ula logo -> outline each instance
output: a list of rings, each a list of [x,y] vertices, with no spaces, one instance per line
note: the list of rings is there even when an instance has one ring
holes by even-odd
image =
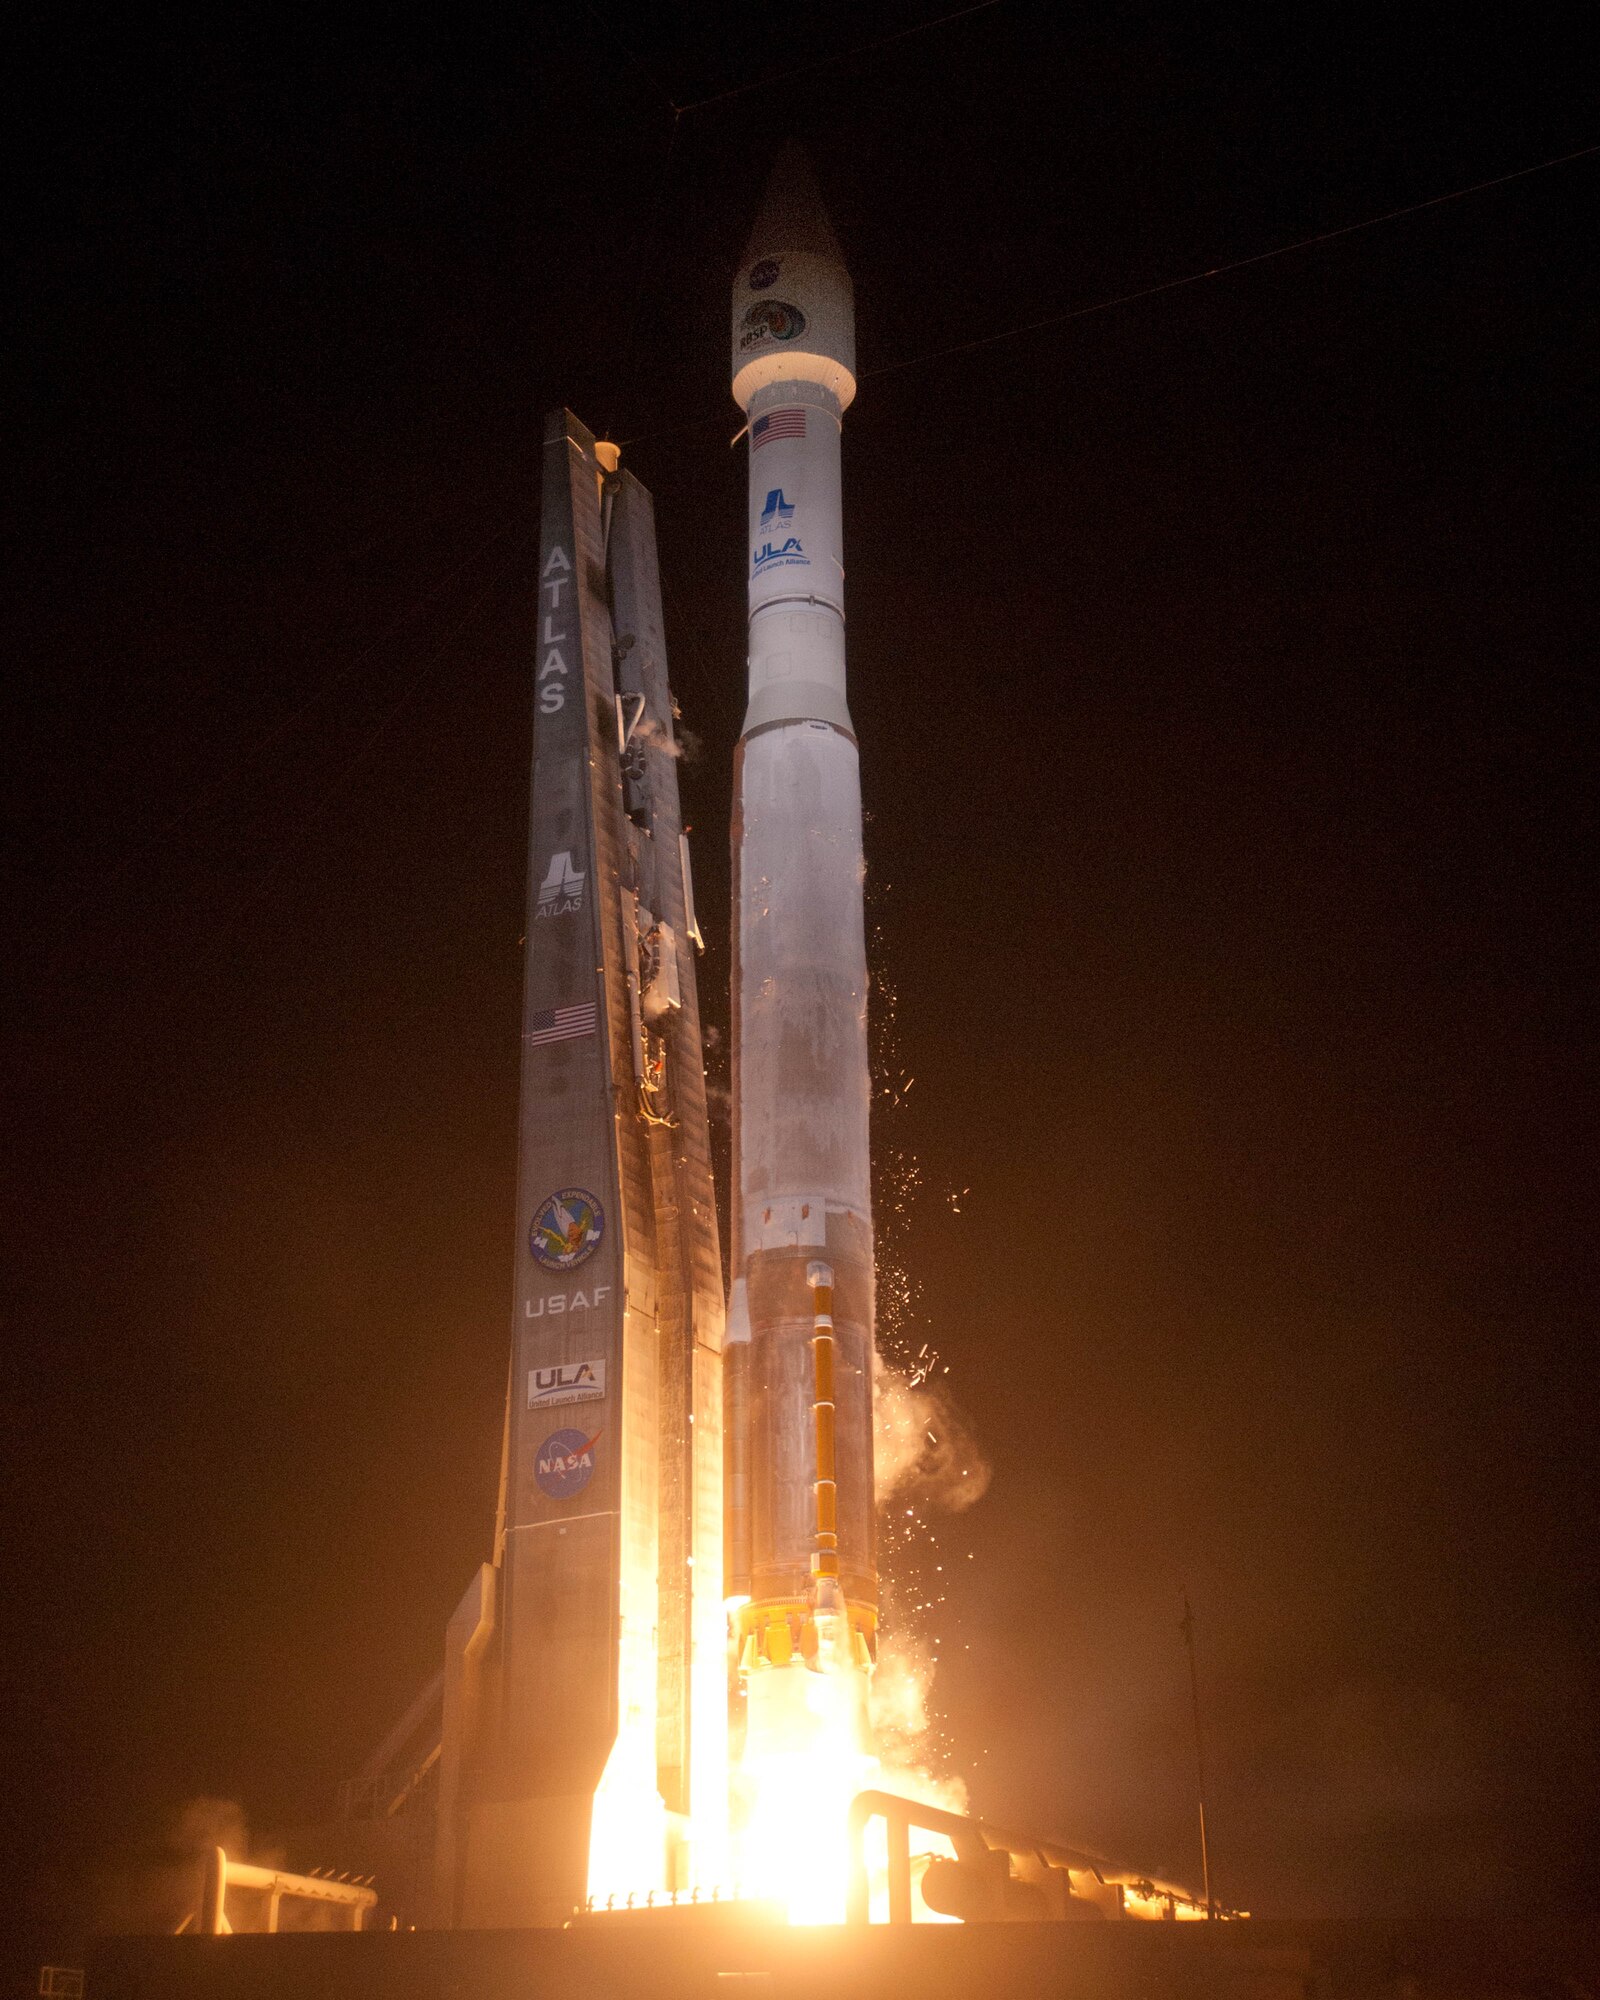
[[[760,519],[760,527],[769,532],[775,524],[786,524],[795,512],[794,504],[786,502],[782,489],[769,490]]]
[[[533,1368],[528,1375],[527,1405],[530,1409],[599,1399],[604,1396],[606,1367],[604,1360],[589,1362],[566,1363]]]
[[[536,920],[577,912],[581,907],[583,889],[586,877],[585,872],[574,870],[572,852],[563,850],[553,855],[546,875],[538,891],[535,915]]]
[[[757,573],[770,566],[809,565],[809,559],[804,555],[802,543],[791,535],[778,547],[769,541],[754,552],[753,568]]]
[[[563,1499],[575,1496],[587,1485],[594,1471],[594,1446],[602,1432],[587,1436],[577,1429],[563,1429],[550,1434],[538,1448],[535,1459],[535,1478],[540,1489],[551,1498]]]

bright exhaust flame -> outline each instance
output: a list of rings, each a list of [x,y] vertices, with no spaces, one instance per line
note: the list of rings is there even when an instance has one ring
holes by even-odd
[[[829,1631],[846,1634],[842,1604],[831,1619],[820,1605],[816,1624],[821,1642],[814,1665],[756,1666],[748,1674],[745,1749],[733,1776],[733,1850],[741,1893],[783,1906],[794,1924],[844,1922],[850,1861],[848,1818],[852,1802],[862,1790],[878,1789],[961,1813],[967,1808],[964,1787],[936,1777],[923,1765],[933,1734],[928,1697],[936,1666],[937,1645],[919,1630],[919,1619],[943,1598],[919,1573],[935,1555],[927,1515],[934,1511],[958,1511],[981,1494],[989,1470],[959,1424],[952,1405],[927,1380],[940,1363],[925,1345],[920,1357],[898,1367],[880,1357],[874,1386],[882,1556],[908,1571],[900,1595],[906,1617],[883,1643],[870,1675],[851,1660],[847,1643],[829,1646]],[[869,1822],[865,1857],[875,1921],[887,1917],[887,1836],[880,1820]],[[925,1854],[954,1855],[943,1836],[924,1835]],[[913,1895],[919,1921],[947,1921],[931,1911]]]
[[[653,1660],[640,1653],[625,1666],[622,1710],[636,1725],[619,1736],[595,1802],[589,1877],[590,1900],[599,1907],[634,1907],[667,1897],[758,1901],[783,1910],[795,1925],[844,1922],[850,1864],[849,1811],[858,1793],[873,1788],[964,1814],[966,1788],[929,1770],[945,1757],[929,1701],[940,1641],[928,1623],[944,1600],[944,1561],[929,1518],[961,1513],[984,1493],[990,1469],[944,1383],[948,1368],[929,1344],[916,1345],[918,1288],[892,1247],[921,1181],[914,1158],[891,1151],[879,1202],[878,1347],[874,1391],[880,1578],[889,1615],[875,1667],[865,1671],[829,1633],[845,1638],[844,1607],[818,1606],[815,1663],[756,1664],[746,1674],[743,1753],[695,1786],[695,1800],[726,1800],[725,1810],[699,1805],[689,1821],[667,1812],[655,1785]],[[868,1823],[865,1857],[874,1922],[887,1919],[887,1831],[880,1818]],[[918,1838],[922,1858],[954,1854],[945,1838],[925,1831]],[[703,1675],[705,1699],[722,1700],[721,1676]],[[951,1921],[927,1909],[913,1886],[917,1921]],[[643,1586],[654,1552],[641,1544],[638,1573]],[[919,1856],[913,1856],[913,1883],[920,1883]]]
[[[639,1723],[620,1732],[594,1800],[588,1886],[592,1906],[624,1909],[676,1898],[750,1900],[772,1905],[800,1926],[841,1923],[845,1920],[850,1860],[848,1821],[851,1804],[862,1790],[880,1789],[953,1810],[965,1810],[964,1790],[900,1760],[926,1723],[925,1702],[933,1668],[927,1656],[908,1652],[883,1659],[870,1686],[868,1673],[822,1648],[822,1669],[801,1664],[757,1667],[749,1674],[744,1754],[731,1771],[731,1823],[681,1822],[666,1811],[656,1787],[653,1744]],[[869,1825],[865,1857],[875,1921],[887,1916],[885,1828],[876,1820]],[[928,1833],[922,1842],[929,1854],[952,1852],[941,1837]],[[915,1898],[918,1920],[944,1921],[924,1906]],[[724,1857],[722,1867],[697,1865],[697,1857]],[[885,1756],[879,1737],[899,1754]]]
[[[592,1805],[588,1890],[591,1902],[625,1904],[632,1900],[643,1902],[670,1889],[667,1814],[657,1787],[653,1744],[642,1729],[636,1727],[620,1730]]]
[[[940,1364],[927,1348],[898,1365],[880,1360],[875,1388],[881,1556],[898,1574],[883,1581],[900,1608],[870,1673],[851,1657],[844,1607],[819,1607],[814,1663],[755,1664],[746,1675],[744,1749],[734,1765],[705,1770],[694,1796],[709,1803],[687,1820],[667,1811],[656,1785],[654,1655],[644,1645],[623,1645],[623,1723],[594,1801],[588,1889],[594,1907],[625,1908],[676,1898],[752,1900],[779,1907],[793,1924],[836,1924],[845,1920],[850,1859],[848,1812],[858,1793],[875,1788],[962,1813],[967,1805],[964,1788],[926,1768],[939,1751],[928,1699],[936,1668],[937,1642],[923,1624],[942,1599],[940,1560],[928,1515],[959,1510],[982,1491],[989,1470],[960,1428],[952,1406],[928,1382]],[[881,1819],[868,1826],[865,1858],[875,1922],[887,1917],[887,1844]],[[942,1838],[927,1832],[920,1838],[926,1854],[952,1852]],[[721,1680],[704,1677],[706,1698],[721,1700]],[[914,1895],[917,1920],[941,1920]],[[652,1552],[640,1549],[640,1586]],[[649,1632],[643,1620],[624,1629]]]
[[[734,1852],[741,1893],[785,1907],[791,1923],[838,1923],[844,1919],[848,1869],[847,1816],[856,1793],[880,1781],[868,1716],[866,1674],[850,1666],[817,1672],[799,1663],[751,1672],[745,1754],[735,1773]]]
[[[965,1810],[963,1789],[885,1756],[873,1726],[878,1690],[858,1668],[837,1664],[820,1672],[798,1664],[752,1672],[749,1688],[749,1718],[745,1754],[735,1773],[735,1851],[740,1893],[780,1905],[794,1924],[834,1924],[845,1920],[850,1858],[848,1819],[851,1805],[860,1791],[877,1788],[954,1810]],[[922,1711],[932,1667],[926,1662],[899,1661],[887,1672],[891,1701],[902,1714],[912,1707]],[[864,1858],[875,1922],[887,1916],[887,1843],[881,1820],[868,1826]],[[927,1853],[953,1854],[946,1839],[930,1833],[923,1838]],[[917,1920],[946,1922],[915,1898]],[[881,1664],[874,1682],[887,1675]]]

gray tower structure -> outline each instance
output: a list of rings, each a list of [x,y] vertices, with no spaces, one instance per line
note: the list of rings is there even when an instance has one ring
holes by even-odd
[[[436,1923],[486,1928],[560,1922],[592,1892],[682,1888],[719,1879],[726,1792],[726,1659],[722,1585],[721,1355],[724,1307],[693,948],[699,938],[680,799],[650,495],[568,412],[555,412],[546,430],[539,573],[511,1378],[495,1549],[453,1618],[447,1645],[434,1895]]]

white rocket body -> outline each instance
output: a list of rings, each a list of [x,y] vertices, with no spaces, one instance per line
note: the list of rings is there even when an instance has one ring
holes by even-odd
[[[875,1643],[877,1593],[872,1462],[873,1275],[861,796],[857,747],[847,703],[840,459],[842,414],[855,394],[852,286],[801,157],[781,161],[733,289],[732,392],[749,418],[749,702],[736,760],[734,815],[734,1280],[728,1337],[728,1589],[738,1601],[740,1660],[746,1671],[817,1659],[819,1596],[827,1651],[836,1653],[839,1634],[853,1664],[866,1667]],[[831,1274],[831,1382],[819,1388],[813,1290],[819,1264]],[[817,1510],[837,1503],[837,1569],[817,1552],[828,1545]],[[829,1444],[819,1443],[820,1403],[826,1402]]]

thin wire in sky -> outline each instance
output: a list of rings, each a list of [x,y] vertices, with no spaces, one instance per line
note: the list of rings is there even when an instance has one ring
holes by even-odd
[[[975,3],[810,62],[772,76],[754,79],[681,106],[674,104],[674,110],[683,115],[723,103],[757,90],[778,85],[800,76],[866,55],[972,15],[992,10],[1002,4],[1002,0],[975,0]]]
[[[1104,298],[864,371],[859,379],[873,379],[977,351],[1016,338],[1161,295],[1347,237],[1600,154],[1600,144],[1594,144],[1472,184],[1217,265]],[[708,418],[642,434],[623,441],[621,448],[708,428],[727,419]]]
[[[1001,5],[1003,0],[974,0],[971,4],[773,75],[758,78],[680,105],[663,86],[657,71],[620,36],[602,12],[588,0],[583,0],[584,9],[607,39],[648,82],[676,118],[720,104],[761,89],[773,87],[803,75],[875,52],[971,15],[989,11]]]
[[[973,351],[1202,282],[1318,246],[1413,215],[1600,153],[1600,145],[1592,145],[1486,180],[1221,264],[1023,323],[979,337],[863,371],[863,381]]]

